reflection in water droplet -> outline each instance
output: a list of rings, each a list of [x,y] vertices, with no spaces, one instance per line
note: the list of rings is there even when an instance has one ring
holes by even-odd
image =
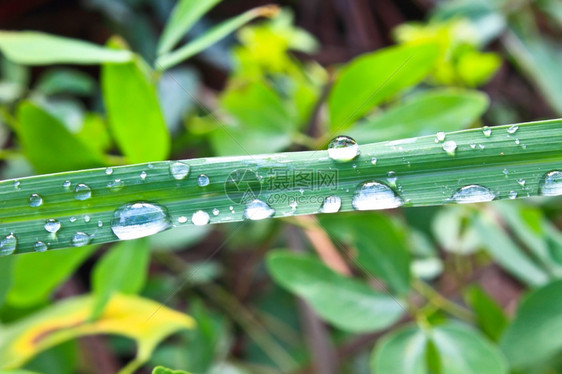
[[[492,129],[487,126],[484,126],[482,129],[482,131],[484,135],[484,136],[489,137],[491,136]]]
[[[120,179],[115,179],[115,180],[108,183],[107,186],[111,191],[117,191],[121,190],[124,185],[124,182]]]
[[[436,137],[437,141],[441,142],[445,140],[446,134],[445,136],[445,132],[441,131],[439,132],[437,132]]]
[[[199,226],[200,226],[208,224],[210,219],[209,214],[201,210],[200,210],[192,214],[192,221],[194,225]]]
[[[134,239],[147,236],[152,235],[165,230],[171,227],[170,217],[165,207],[155,204],[144,202],[126,203],[115,210],[113,219],[111,223],[112,232],[120,239],[125,240]]]
[[[11,254],[16,250],[17,244],[17,239],[13,233],[10,233],[10,234],[0,241],[0,256],[12,255]]]
[[[261,200],[255,199],[247,204],[244,211],[244,218],[252,220],[260,220],[268,218],[275,214],[275,210],[268,205],[268,204]]]
[[[91,219],[89,215],[85,215],[84,218],[84,222],[89,223]]]
[[[58,221],[54,219],[50,219],[48,220],[47,220],[44,226],[45,230],[48,232],[52,233],[56,233],[61,227],[61,223]]]
[[[518,130],[519,126],[515,124],[511,126],[507,129],[507,131],[509,134],[513,134]]]
[[[387,185],[374,181],[366,182],[359,185],[354,195],[352,202],[353,208],[357,210],[374,210],[395,208],[401,206],[403,203],[402,199]]]
[[[20,181],[16,180],[13,183],[14,188],[17,190],[21,189],[20,188],[20,184],[21,185]]]
[[[186,223],[188,219],[187,218],[186,216],[181,216],[177,218],[178,223],[182,224]]]
[[[377,163],[377,159],[376,157],[372,157],[371,159],[371,163],[372,165],[376,165]]]
[[[188,176],[190,169],[189,165],[183,162],[179,161],[174,161],[176,162],[171,163],[169,168],[170,172],[174,179],[178,180],[182,180],[186,178]]]
[[[213,215],[215,216],[219,215],[220,212],[219,209],[215,208],[212,210]]]
[[[29,198],[29,206],[32,207],[38,207],[42,205],[43,204],[43,200],[41,196],[38,194],[33,193]]]
[[[456,141],[450,140],[444,143],[442,147],[444,151],[446,151],[449,155],[453,156],[455,155],[455,151],[457,147]]]
[[[522,187],[524,187],[526,183],[527,182],[523,179],[519,179],[518,181],[517,179],[517,183]]]
[[[471,143],[470,146],[471,149],[475,149],[476,148],[476,144],[475,143]]]
[[[320,210],[320,212],[325,213],[334,213],[339,211],[341,207],[341,198],[338,196],[329,196],[325,198]]]
[[[488,202],[494,200],[495,196],[488,188],[478,185],[468,185],[461,188],[455,192],[451,199],[457,203],[463,204],[468,203]]]
[[[145,180],[147,176],[147,173],[144,171],[143,170],[140,174],[140,178],[143,180]]]
[[[33,246],[34,251],[37,252],[43,252],[47,251],[48,247],[47,246],[44,242],[40,241],[37,241]]]
[[[113,172],[113,168],[109,167],[105,169],[105,174],[107,175],[111,175]]]
[[[69,180],[65,180],[67,181],[63,182],[63,185],[62,185],[64,189],[68,191],[69,189],[70,191],[71,183]]]
[[[85,184],[80,183],[75,187],[74,192],[75,192],[74,196],[76,200],[86,200],[90,198],[92,194],[89,186]]]
[[[338,136],[331,141],[328,146],[328,154],[331,159],[335,161],[342,162],[349,161],[357,157],[360,153],[358,145],[355,140],[347,136]]]
[[[210,181],[208,177],[206,175],[202,174],[198,177],[197,182],[197,184],[201,187],[203,187],[209,185]]]
[[[97,224],[98,227],[102,227],[103,225],[103,221],[99,220]]]
[[[516,191],[511,190],[509,193],[509,199],[513,199],[517,198],[518,194]]]
[[[552,171],[545,174],[540,183],[539,194],[546,196],[557,196],[562,195],[562,171]]]
[[[389,171],[387,174],[387,180],[390,185],[395,187],[396,185],[397,177],[395,172],[393,171]]]
[[[76,232],[72,238],[72,242],[71,240],[73,246],[78,247],[84,246],[90,243],[91,239],[91,237],[87,234],[83,232]]]

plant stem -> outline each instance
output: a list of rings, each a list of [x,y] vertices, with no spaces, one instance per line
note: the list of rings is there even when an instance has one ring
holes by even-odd
[[[447,299],[440,294],[431,287],[421,280],[415,280],[413,284],[414,289],[428,300],[428,302],[437,308],[442,310],[460,319],[465,321],[470,322],[474,321],[474,317],[473,313],[469,310]]]

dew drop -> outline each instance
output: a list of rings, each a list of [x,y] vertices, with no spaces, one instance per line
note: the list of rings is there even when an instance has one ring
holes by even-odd
[[[45,224],[44,227],[46,231],[50,233],[54,233],[58,232],[61,227],[61,223],[58,221],[54,219],[48,219]]]
[[[485,149],[485,145],[481,144],[478,145],[478,146],[481,150]]]
[[[15,252],[17,245],[17,239],[13,233],[10,233],[10,234],[0,241],[0,256],[4,256],[13,254]]]
[[[200,210],[192,214],[192,221],[194,225],[198,226],[202,226],[208,224],[210,219],[209,214],[201,210]]]
[[[520,141],[517,137],[515,140],[515,144],[518,145],[520,144]]]
[[[507,129],[508,134],[515,134],[519,128],[519,126],[515,124],[511,126]]]
[[[260,220],[268,218],[275,214],[275,210],[266,203],[258,199],[255,199],[247,204],[244,211],[244,218],[252,220]]]
[[[179,161],[174,161],[176,162],[171,163],[169,169],[170,169],[170,173],[173,177],[174,179],[178,180],[182,180],[186,178],[188,176],[190,169],[189,165],[183,162]]]
[[[208,186],[210,182],[209,178],[204,174],[202,174],[198,177],[197,182],[197,184],[201,187]]]
[[[186,216],[181,216],[177,218],[178,223],[182,224],[186,223],[188,219],[187,218]]]
[[[87,234],[83,232],[76,232],[72,238],[71,242],[73,246],[78,247],[84,246],[90,243],[91,239],[91,237]]]
[[[516,191],[511,190],[508,195],[509,199],[513,199],[517,198],[518,194]]]
[[[476,148],[476,144],[475,143],[471,143],[470,146],[471,149],[475,149]]]
[[[377,163],[377,159],[376,157],[372,157],[371,159],[371,163],[372,165],[376,165]]]
[[[374,210],[395,208],[401,206],[403,203],[402,199],[387,185],[374,181],[366,182],[359,185],[354,195],[352,202],[353,208],[357,210]]]
[[[62,184],[63,188],[67,191],[70,190],[71,184],[72,183],[68,180],[67,180]]]
[[[219,209],[215,208],[212,210],[212,214],[215,216],[218,216],[220,212]]]
[[[449,140],[444,143],[442,148],[450,155],[453,156],[455,155],[455,151],[457,147],[457,145],[455,141]]]
[[[562,171],[552,171],[545,174],[540,183],[539,193],[544,196],[557,196],[562,195]]]
[[[395,186],[396,186],[397,177],[395,172],[393,171],[389,171],[387,174],[387,180],[390,185]]]
[[[86,200],[90,198],[92,194],[90,187],[88,185],[80,183],[75,187],[74,192],[74,196],[76,200]]]
[[[38,194],[33,193],[29,198],[29,206],[32,207],[38,207],[42,205],[43,204],[43,200],[41,196]]]
[[[140,174],[140,178],[144,181],[146,179],[147,175],[148,174],[144,171],[143,170]]]
[[[462,187],[453,194],[452,200],[460,204],[486,202],[492,201],[496,197],[488,188],[478,185],[468,185]]]
[[[103,221],[99,220],[97,223],[98,228],[99,227],[103,227]]]
[[[325,198],[321,207],[320,212],[325,213],[335,213],[339,211],[341,207],[341,198],[337,196],[329,196]]]
[[[485,137],[490,137],[491,135],[492,130],[488,126],[484,126],[482,129],[482,131]]]
[[[516,182],[522,187],[524,187],[526,183],[526,181],[524,179],[520,179]]]
[[[503,171],[503,173],[505,176],[507,178],[509,174],[509,172],[507,168],[504,168]]]
[[[76,217],[72,216],[74,217],[70,217],[69,220],[71,223],[77,222],[75,221],[77,220]]]
[[[21,189],[20,188],[21,182],[17,180],[16,179],[13,183],[14,188],[17,190]]]
[[[115,179],[107,184],[107,188],[108,188],[112,191],[118,191],[122,189],[124,185],[124,182],[120,179]]]
[[[84,221],[85,223],[89,223],[91,219],[89,215],[85,215],[84,217]]]
[[[442,142],[444,141],[446,136],[445,133],[446,132],[440,131],[438,133],[437,131],[436,137],[437,141]]]
[[[107,175],[111,175],[113,172],[113,168],[109,167],[105,169],[105,174]]]
[[[350,161],[358,156],[360,152],[359,147],[355,140],[347,136],[338,136],[331,141],[328,146],[328,154],[331,159],[335,161],[342,162]]]
[[[37,252],[43,252],[47,251],[48,247],[47,246],[44,242],[40,241],[37,241],[33,246],[34,251]]]
[[[147,236],[152,235],[165,230],[171,227],[170,217],[165,207],[155,204],[144,202],[126,203],[115,210],[114,217],[111,222],[111,229],[118,238],[124,240],[134,239]]]

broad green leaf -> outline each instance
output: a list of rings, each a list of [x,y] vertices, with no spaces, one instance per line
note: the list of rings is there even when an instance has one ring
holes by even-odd
[[[93,151],[84,143],[68,131],[63,124],[35,104],[26,101],[19,105],[17,112],[17,118],[19,125],[17,134],[22,144],[24,153],[37,172],[42,173],[48,173],[102,166],[104,162],[101,155]]]
[[[446,251],[462,255],[472,254],[481,248],[481,238],[474,226],[474,210],[466,207],[458,206],[450,206],[438,211],[431,223],[432,232],[439,245]]]
[[[420,330],[417,326],[409,325],[400,329],[393,331],[382,338],[377,344],[373,352],[371,360],[371,369],[373,373],[380,374],[430,374],[426,364],[427,346],[427,338],[424,332]]]
[[[33,65],[67,64],[95,64],[112,62],[113,63],[123,63],[129,61],[133,58],[133,54],[129,51],[123,50],[115,50],[79,40],[56,36],[38,32],[27,31],[23,32],[16,32],[0,31],[0,49],[8,59],[20,64]]]
[[[465,290],[464,294],[464,298],[467,304],[476,313],[476,320],[482,331],[493,341],[498,341],[504,329],[507,325],[507,319],[501,307],[480,287],[476,285],[472,285]]]
[[[65,93],[68,93],[76,95],[89,95],[93,94],[96,87],[96,81],[89,75],[76,69],[49,69],[48,71],[41,75],[35,89],[45,95],[53,95]]]
[[[80,131],[75,135],[92,149],[96,150],[99,152],[104,152],[111,148],[112,142],[106,123],[103,117],[95,113],[86,113]]]
[[[360,332],[380,330],[394,324],[402,315],[405,311],[397,299],[374,290],[363,282],[342,276],[334,272],[314,257],[307,255],[298,255],[283,251],[278,251],[269,254],[267,258],[267,266],[270,273],[278,284],[306,300],[322,318],[338,328],[352,332]]]
[[[152,374],[189,374],[188,372],[180,370],[174,370],[170,369],[160,366],[153,368]]]
[[[197,103],[196,99],[199,93],[199,85],[198,76],[194,69],[183,67],[177,67],[163,73],[158,83],[158,89],[159,99],[168,129],[172,134],[180,132],[183,128],[183,120],[187,113],[194,108]]]
[[[92,288],[95,298],[94,305],[90,319],[98,319],[112,295],[118,292],[124,294],[134,294],[139,292],[143,287],[146,279],[150,257],[149,241],[145,239],[140,239],[135,241],[124,241],[113,246],[110,251],[106,253],[96,265],[93,271],[92,278]]]
[[[266,17],[273,17],[278,11],[277,6],[264,6],[249,10],[237,16],[218,24],[201,36],[191,41],[185,45],[172,52],[160,55],[156,60],[155,65],[158,70],[166,70],[197,54],[212,45],[229,35],[245,24],[256,18],[261,16]]]
[[[449,132],[466,128],[479,119],[488,106],[489,100],[485,94],[477,91],[452,89],[431,89],[411,96],[404,103],[394,106],[388,110],[354,127],[348,131],[348,135],[361,143],[396,139],[424,135],[434,134],[439,131]]]
[[[328,100],[331,129],[340,131],[348,128],[351,124],[364,115],[376,105],[388,100],[401,91],[416,84],[425,78],[430,73],[439,54],[439,48],[433,44],[424,43],[420,44],[411,44],[387,48],[371,53],[360,56],[343,68],[336,80]]]
[[[132,62],[125,64],[106,64],[102,65],[101,80],[102,88],[110,129],[118,146],[130,163],[134,163],[163,160],[168,157],[170,146],[170,136],[167,130],[157,95],[155,86],[151,79],[149,68],[138,58]]]
[[[562,349],[562,297],[562,281],[556,281],[534,291],[524,298],[516,313],[515,318],[505,331],[501,340],[501,347],[513,368],[530,368],[559,354]]]
[[[221,0],[180,0],[176,4],[160,38],[158,45],[158,54],[160,55],[170,51],[192,26],[205,14]]]
[[[14,259],[10,257],[2,257],[0,260],[0,308],[4,303],[7,295],[12,285],[12,275]]]
[[[170,309],[162,304],[144,298],[116,294],[112,297],[100,318],[93,322],[87,322],[94,300],[92,296],[82,296],[63,300],[30,316],[4,326],[0,331],[0,369],[11,369],[20,367],[31,358],[43,351],[68,340],[82,336],[98,334],[117,334],[136,340],[138,348],[136,358],[120,371],[120,374],[133,374],[150,356],[155,347],[167,336],[177,331],[194,327],[194,320],[186,315]]]
[[[16,259],[13,264],[11,285],[6,301],[11,305],[19,307],[28,307],[46,302],[53,290],[70,277],[73,273],[95,250],[97,246],[89,246],[87,247],[70,249],[67,251],[49,251],[21,256]],[[61,231],[65,229],[63,224]],[[41,275],[36,276],[31,274]]]
[[[477,87],[489,81],[502,64],[501,58],[496,53],[483,53],[476,51],[464,52],[459,58],[456,66],[458,75],[467,86],[472,87]]]

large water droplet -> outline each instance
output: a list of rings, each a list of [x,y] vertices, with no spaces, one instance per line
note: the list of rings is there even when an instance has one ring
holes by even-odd
[[[32,207],[38,207],[42,205],[43,204],[43,200],[41,196],[39,194],[33,193],[29,198],[29,206]]]
[[[204,174],[203,174],[199,176],[197,180],[197,184],[201,187],[203,187],[209,185],[210,181],[208,177]]]
[[[354,195],[352,202],[352,206],[357,210],[374,210],[395,208],[401,206],[403,203],[402,199],[387,185],[374,181],[366,182],[359,185]]]
[[[83,232],[76,232],[72,238],[72,242],[71,240],[73,246],[78,247],[84,246],[90,243],[91,239],[91,237],[87,234]]]
[[[170,169],[170,173],[173,177],[174,179],[178,180],[182,180],[186,178],[188,176],[190,169],[189,165],[183,162],[179,161],[174,161],[176,162],[171,163],[169,169]]]
[[[442,147],[444,151],[446,151],[449,155],[453,156],[455,155],[455,151],[457,147],[457,145],[455,141],[451,140],[444,142]]]
[[[541,195],[548,196],[555,196],[562,195],[562,171],[552,171],[547,173],[546,173],[540,183],[539,192]]]
[[[247,204],[244,211],[244,217],[251,220],[260,220],[268,218],[274,215],[275,211],[274,209],[270,207],[266,202],[256,199]]]
[[[125,240],[134,239],[147,236],[152,235],[165,230],[171,227],[170,217],[165,207],[155,204],[144,202],[126,203],[115,210],[113,219],[111,225],[112,230],[119,239]]]
[[[88,185],[80,183],[76,186],[74,191],[75,193],[74,195],[75,199],[80,200],[86,200],[90,198],[92,193],[90,188]]]
[[[341,198],[338,196],[329,196],[324,199],[322,206],[320,210],[323,213],[334,213],[339,211],[341,207]]]
[[[455,192],[451,199],[458,203],[463,204],[468,203],[488,202],[494,200],[495,196],[488,188],[478,185],[468,185],[464,186]]]
[[[355,140],[347,136],[338,136],[331,141],[328,146],[328,154],[331,159],[340,162],[350,161],[358,156],[360,152],[359,147]]]
[[[54,219],[51,219],[47,220],[44,226],[45,230],[50,233],[56,233],[61,227],[61,223],[58,221]]]
[[[489,137],[491,136],[492,129],[487,126],[484,126],[482,129],[482,131],[484,135],[484,136]]]
[[[17,239],[13,233],[10,233],[10,234],[0,241],[0,256],[4,256],[13,254],[16,249],[17,245]]]
[[[192,221],[194,225],[200,226],[208,224],[210,219],[209,214],[201,210],[200,210],[192,214]]]
[[[35,252],[43,252],[47,251],[48,247],[47,246],[44,242],[40,241],[36,241],[38,242],[34,243],[33,248]]]

